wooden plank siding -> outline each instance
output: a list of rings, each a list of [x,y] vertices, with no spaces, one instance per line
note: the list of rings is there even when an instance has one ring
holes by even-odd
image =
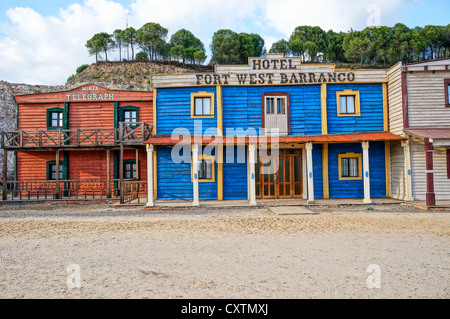
[[[389,120],[389,130],[394,134],[405,136],[405,134],[403,131],[403,106],[401,74],[401,61],[387,71],[388,79],[388,88]]]
[[[41,104],[34,103],[30,104],[18,104],[18,125],[17,130],[47,130],[47,109],[54,108],[61,108],[61,111],[64,111],[64,103],[59,103]]]
[[[411,149],[411,155],[412,169],[413,173],[412,177],[413,195],[415,200],[425,200],[427,190],[425,157],[424,144],[423,140],[418,138],[412,138]],[[446,149],[442,147],[434,147],[433,157],[434,187],[436,196],[436,200],[450,200],[450,179],[447,178],[447,162]]]
[[[391,182],[391,197],[401,200],[406,200],[406,176],[404,151],[400,141],[391,141],[390,150],[390,156],[391,174],[390,178]]]
[[[409,127],[450,127],[450,108],[445,108],[445,101],[444,78],[450,78],[450,71],[439,71],[433,72],[430,71],[426,72],[407,72]]]
[[[28,181],[47,180],[46,162],[50,161],[55,161],[56,157],[56,152],[48,151],[41,151],[37,152],[34,151],[30,152],[17,152],[17,181]],[[60,152],[60,162],[64,161],[64,152]]]

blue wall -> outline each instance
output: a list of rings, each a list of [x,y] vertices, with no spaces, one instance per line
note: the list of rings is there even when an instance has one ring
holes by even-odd
[[[193,200],[193,184],[191,181],[191,171],[190,156],[188,154],[187,163],[174,163],[171,157],[172,146],[157,146],[157,199],[174,200]],[[199,196],[201,200],[213,200],[217,199],[217,163],[215,165],[216,182],[199,183]],[[210,155],[214,155],[213,151]]]
[[[225,134],[227,128],[241,128],[245,130],[251,128],[256,129],[259,134],[259,128],[262,128],[262,93],[283,92],[290,94],[290,99],[291,135],[316,135],[321,134],[321,108],[320,85],[300,85],[298,86],[281,86],[237,87],[229,86],[223,87],[223,126]]]
[[[327,84],[327,112],[328,134],[341,134],[374,131],[384,131],[383,112],[383,103],[382,84],[376,83],[378,84]],[[353,90],[360,92],[360,108],[361,116],[337,116],[337,110],[336,91]]]
[[[247,148],[239,146],[239,147],[234,147],[234,150],[232,151],[226,147],[224,149],[223,180],[223,196],[225,200],[230,199],[248,199],[247,176]],[[238,148],[241,150],[238,152]]]
[[[339,180],[338,163],[338,155],[350,152],[362,154],[362,148],[361,143],[347,143],[343,144],[329,144],[329,190],[330,198],[364,198],[364,188],[363,179],[359,180]],[[386,197],[386,192],[385,158],[384,142],[370,142],[369,147],[369,161],[371,197]]]
[[[166,88],[157,90],[156,106],[157,120],[157,134],[172,134],[173,130],[177,128],[186,128],[192,133],[194,133],[194,120],[201,121],[202,127],[202,133],[209,128],[213,128],[211,134],[216,134],[217,130],[217,122],[216,118],[205,118],[197,119],[191,118],[191,93],[195,93],[200,91],[211,92],[215,93],[214,110],[215,117],[217,113],[217,96],[215,87],[207,87],[195,88],[190,87],[186,88]]]

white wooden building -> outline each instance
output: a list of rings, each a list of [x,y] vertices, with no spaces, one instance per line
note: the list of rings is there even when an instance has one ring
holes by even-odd
[[[450,58],[402,65],[398,63],[388,70],[389,125],[392,133],[408,137],[408,141],[396,142],[391,142],[390,149],[391,175],[391,197],[406,200],[426,200],[427,206],[436,206],[436,200],[450,200],[450,62]]]

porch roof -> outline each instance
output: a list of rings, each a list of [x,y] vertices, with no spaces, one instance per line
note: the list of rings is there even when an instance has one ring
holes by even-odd
[[[446,128],[439,128],[421,127],[417,127],[415,128],[411,128],[405,129],[405,132],[411,135],[419,136],[419,137],[435,139],[450,139],[450,127]]]
[[[181,136],[168,136],[156,135],[149,138],[146,142],[148,144],[161,145],[190,144],[196,143],[209,144],[237,144],[260,143],[304,143],[308,142],[319,143],[324,143],[328,142],[333,143],[358,142],[367,141],[380,141],[403,140],[407,138],[387,132],[376,132],[374,133],[340,134],[308,136],[285,136],[275,137],[253,136],[242,136],[238,137],[234,136],[228,137],[208,136],[204,137],[200,136],[189,136],[185,137]]]

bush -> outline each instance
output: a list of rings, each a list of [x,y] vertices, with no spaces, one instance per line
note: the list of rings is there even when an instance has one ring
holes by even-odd
[[[148,57],[146,53],[144,52],[140,52],[136,54],[135,59],[137,61],[148,61]]]

